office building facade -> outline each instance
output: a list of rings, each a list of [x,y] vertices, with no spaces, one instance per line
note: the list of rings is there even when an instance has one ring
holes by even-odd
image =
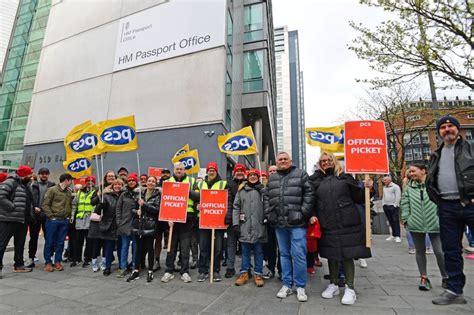
[[[306,168],[306,148],[304,134],[305,125],[304,116],[304,104],[303,73],[300,69],[298,31],[288,31],[288,26],[284,26],[275,29],[275,47],[276,69],[277,91],[277,145],[278,151],[285,151],[292,155],[293,162],[297,167]]]
[[[14,23],[18,7],[19,0],[2,0],[0,3],[0,77],[5,57],[8,46],[10,40],[12,28]]]
[[[24,144],[23,160],[34,168],[49,167],[55,175],[63,171],[62,163],[65,159],[63,138],[72,127],[88,119],[96,122],[135,114],[142,173],[150,166],[171,167],[170,157],[185,143],[199,150],[201,168],[209,161],[218,161],[223,175],[237,161],[253,165],[258,164],[255,156],[227,156],[219,152],[217,145],[217,135],[237,130],[250,124],[253,128],[262,162],[273,163],[275,153],[275,74],[271,1],[215,1],[191,2],[183,0],[165,1],[141,1],[112,0],[108,1],[59,1],[53,3],[44,42]],[[105,153],[104,164],[106,169],[116,169],[124,165],[136,172],[136,152]]]

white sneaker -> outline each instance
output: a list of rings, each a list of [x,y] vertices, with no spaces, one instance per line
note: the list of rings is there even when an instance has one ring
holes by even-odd
[[[282,299],[287,297],[287,296],[292,294],[293,292],[294,291],[290,288],[284,285],[282,287],[277,294],[277,297]]]
[[[391,241],[395,239],[396,238],[392,236],[388,236],[390,237],[386,238],[386,241]]]
[[[188,283],[192,282],[192,280],[189,274],[187,273],[183,273],[181,277],[181,280],[186,283]]]
[[[92,259],[91,264],[91,265],[93,272],[98,272],[99,270],[99,265],[97,261],[97,259]]]
[[[106,268],[106,258],[104,257],[103,256],[99,265],[101,271],[104,271]]]
[[[368,267],[367,263],[365,259],[360,258],[359,261],[359,263],[361,268],[366,268]]]
[[[434,252],[432,248],[427,247],[425,252],[427,255],[434,254]]]
[[[356,299],[356,294],[354,290],[349,288],[346,286],[343,298],[342,297],[341,303],[345,305],[350,305],[354,304],[357,298]]]
[[[167,283],[168,282],[173,279],[174,279],[174,274],[166,272],[162,278],[161,277],[161,282]]]
[[[332,283],[327,286],[327,288],[322,292],[321,296],[324,298],[328,299],[332,298],[336,295],[340,295],[340,291],[338,285],[332,284]]]
[[[400,237],[395,237],[395,243],[401,243],[402,242]]]
[[[306,302],[308,300],[307,296],[305,292],[305,288],[298,288],[296,289],[297,293],[297,300],[300,302]]]

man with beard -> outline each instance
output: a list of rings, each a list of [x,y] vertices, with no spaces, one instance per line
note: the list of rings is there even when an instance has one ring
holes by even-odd
[[[432,301],[435,305],[465,304],[466,301],[462,295],[466,280],[463,270],[462,239],[466,224],[470,229],[474,229],[474,144],[465,141],[460,135],[460,122],[452,116],[444,116],[438,120],[436,127],[439,134],[443,141],[439,148],[431,155],[426,185],[430,199],[438,205],[439,209],[440,233],[446,268],[448,274],[447,289],[437,298]]]
[[[34,221],[33,198],[28,186],[33,173],[31,168],[23,165],[18,168],[15,175],[10,175],[0,186],[0,279],[2,276],[1,271],[3,267],[3,257],[7,246],[11,238],[14,237],[14,272],[18,273],[31,272],[31,269],[24,266],[23,254],[27,231],[28,223]]]

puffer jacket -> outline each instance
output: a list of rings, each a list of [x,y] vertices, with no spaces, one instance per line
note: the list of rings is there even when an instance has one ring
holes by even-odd
[[[438,206],[430,200],[428,196],[425,184],[414,181],[410,181],[403,191],[401,202],[401,211],[402,221],[407,224],[407,229],[412,232],[425,233],[440,233],[439,218],[437,214],[438,212]]]
[[[290,227],[306,227],[311,214],[313,198],[312,189],[308,174],[303,170],[292,166],[285,171],[280,170],[270,176],[267,188],[267,193],[264,198],[264,207],[266,215],[271,225],[279,228]]]
[[[461,200],[462,203],[467,204],[474,203],[474,143],[470,143],[459,137],[455,145],[455,174]],[[443,143],[438,149],[433,152],[429,160],[428,173],[426,181],[427,191],[429,196],[432,201],[439,205],[442,201],[438,187],[438,179],[439,163],[441,155],[441,151],[444,145]]]
[[[265,193],[265,189],[262,184],[252,185],[245,183],[242,189],[240,189],[236,195],[233,205],[232,226],[240,226],[240,236],[239,241],[247,243],[266,243],[268,239],[267,236],[267,229],[265,223],[265,217],[263,205],[263,196]]]
[[[137,235],[154,236],[156,233],[158,225],[158,215],[160,206],[161,196],[161,192],[157,189],[154,190],[151,195],[148,199],[145,198],[146,188],[142,193],[145,203],[141,207],[142,213],[141,217],[138,216],[136,211],[132,209],[132,234]]]
[[[94,210],[95,213],[101,215],[101,219],[100,222],[91,222],[89,233],[89,238],[97,238],[109,240],[117,240],[117,232],[116,209],[117,202],[123,191],[117,193],[107,187],[104,190],[103,201],[98,203]],[[90,232],[97,228],[97,234],[92,233]]]
[[[36,181],[35,181],[30,184],[30,188],[32,193],[33,199],[33,207],[37,207],[41,209],[40,213],[36,214],[35,214],[37,218],[45,218],[44,210],[42,209],[42,205],[40,201],[41,200],[40,191],[40,184]],[[47,181],[46,185],[47,189],[46,190],[54,186],[55,186],[55,182]]]
[[[360,187],[355,179],[351,176],[343,173],[336,177],[330,173],[325,174],[319,170],[311,176],[316,200],[316,215],[319,220],[321,228],[322,236],[318,243],[318,251],[321,256],[328,259],[335,260],[366,258],[371,257],[370,249],[366,247],[365,234],[365,229],[356,204],[365,204],[365,194],[364,189]]]
[[[117,202],[116,209],[117,235],[130,235],[132,227],[132,211],[138,209],[139,188],[132,190],[127,188],[120,196]]]
[[[10,175],[5,181],[0,184],[0,221],[7,222],[17,222],[22,223],[34,221],[34,215],[32,195],[28,187],[22,183],[22,180],[16,175]]]

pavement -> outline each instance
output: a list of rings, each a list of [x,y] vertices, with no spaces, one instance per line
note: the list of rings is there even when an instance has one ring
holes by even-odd
[[[357,303],[352,306],[345,306],[340,303],[342,295],[329,300],[321,298],[320,294],[329,282],[322,277],[328,272],[326,261],[323,259],[324,268],[317,268],[316,274],[310,275],[307,287],[308,302],[303,303],[297,302],[295,294],[281,300],[275,296],[281,285],[278,279],[267,280],[263,288],[257,288],[253,282],[239,288],[234,285],[235,279],[224,279],[218,283],[197,283],[197,270],[191,270],[192,283],[186,284],[181,281],[177,274],[174,280],[166,284],[159,282],[164,270],[156,272],[153,283],[146,283],[145,276],[132,283],[116,278],[115,274],[105,278],[101,272],[93,273],[91,269],[79,267],[70,268],[66,263],[64,271],[48,273],[43,271],[44,265],[41,261],[33,272],[25,274],[14,274],[12,270],[13,252],[6,252],[4,259],[3,279],[0,279],[0,314],[22,313],[27,314],[134,314],[152,313],[171,314],[365,314],[474,314],[474,260],[465,260],[464,270],[468,280],[464,294],[469,303],[465,305],[435,306],[430,301],[442,292],[440,275],[433,255],[428,255],[428,272],[434,289],[427,292],[418,290],[419,275],[417,269],[414,255],[409,255],[405,238],[401,244],[385,241],[386,235],[373,235],[373,258],[368,259],[368,268],[363,269],[356,265],[355,287],[357,294]],[[164,252],[161,258],[164,266]],[[118,267],[115,263],[113,270]]]

